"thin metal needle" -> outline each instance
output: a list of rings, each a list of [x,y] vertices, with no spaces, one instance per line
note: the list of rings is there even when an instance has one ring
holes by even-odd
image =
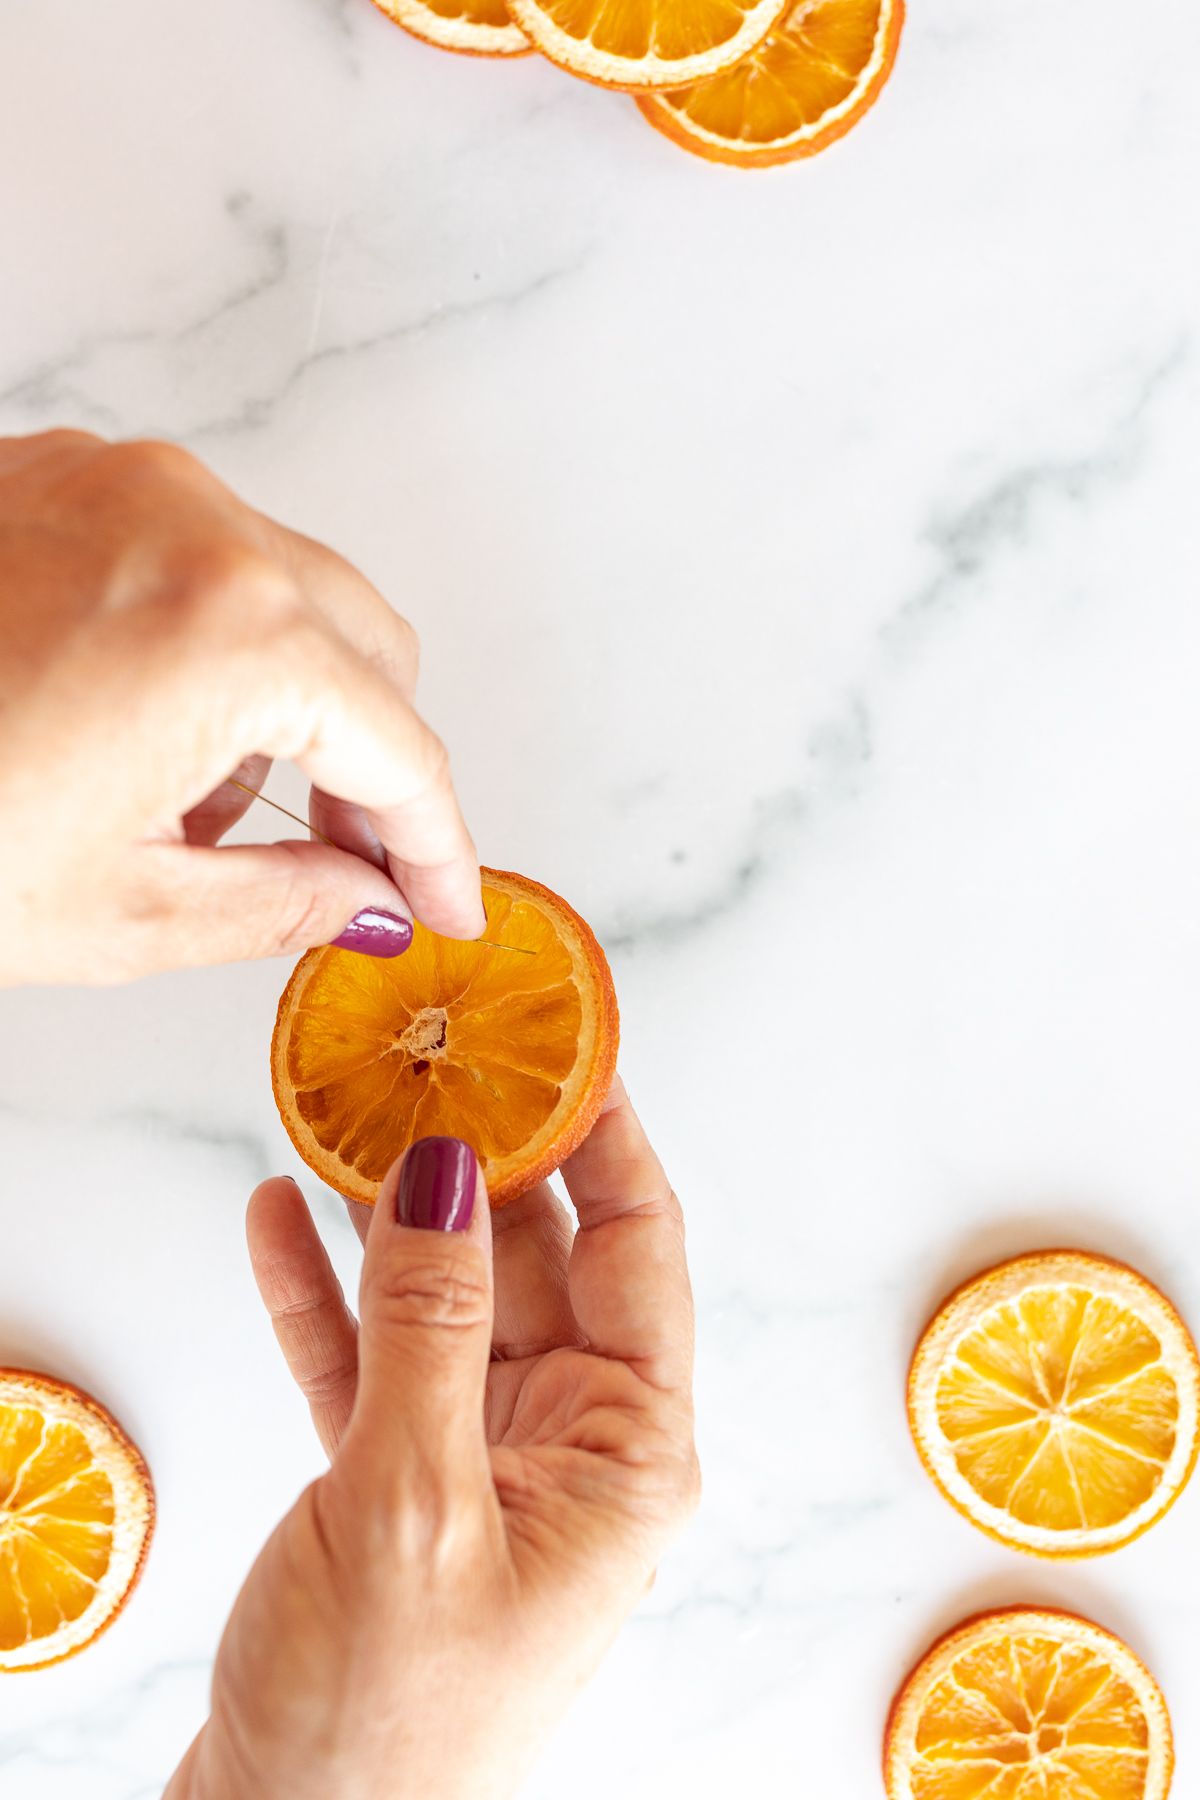
[[[331,848],[340,848],[307,821],[281,804],[241,781],[231,777],[227,782],[257,800],[262,802],[306,829]],[[538,952],[519,946],[512,946],[485,939],[472,940],[484,946],[535,957]]]
[[[229,778],[229,784],[248,794],[254,799],[266,804],[312,833],[317,838],[331,848],[339,848],[330,839],[301,817],[264,794],[235,778]]]

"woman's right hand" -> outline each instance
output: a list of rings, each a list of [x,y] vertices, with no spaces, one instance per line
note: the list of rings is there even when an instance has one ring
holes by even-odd
[[[247,1223],[255,1272],[284,1353],[333,1464],[297,1501],[252,1568],[225,1632],[214,1673],[212,1714],[168,1789],[167,1800],[490,1800],[511,1796],[539,1746],[646,1589],[660,1555],[692,1509],[698,1491],[691,1408],[692,1312],[679,1205],[618,1080],[604,1115],[562,1171],[579,1220],[573,1239],[565,1210],[545,1184],[489,1217],[485,1187],[470,1148],[454,1139],[424,1139],[385,1178],[366,1235],[358,1332],[296,1184],[276,1177],[255,1191]]]
[[[443,934],[469,939],[485,929],[476,855],[458,808],[443,747],[412,707],[418,655],[415,634],[362,576],[333,552],[255,513],[182,449],[159,443],[111,444],[85,433],[62,431],[0,442],[0,824],[6,866],[0,886],[0,982],[111,983],[170,967],[290,953],[330,940],[386,956],[408,947],[412,915]],[[220,837],[252,801],[230,778],[258,789],[274,756],[294,759],[313,780],[312,824],[331,841],[216,848]]]

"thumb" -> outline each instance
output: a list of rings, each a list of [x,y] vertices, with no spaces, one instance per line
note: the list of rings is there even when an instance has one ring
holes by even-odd
[[[355,1408],[346,1444],[349,1460],[362,1450],[370,1457],[372,1486],[405,1503],[432,1502],[438,1512],[491,1484],[484,1420],[485,1386],[491,1351],[493,1311],[491,1224],[486,1189],[473,1149],[455,1137],[428,1137],[415,1142],[382,1183],[366,1239],[360,1295],[359,1379]]]
[[[316,842],[290,841],[269,845],[208,848],[177,844],[144,846],[146,888],[158,906],[151,906],[158,957],[172,966],[206,964],[290,954],[333,941],[377,956],[395,956],[410,946],[413,929],[405,900],[383,871],[354,854]]]

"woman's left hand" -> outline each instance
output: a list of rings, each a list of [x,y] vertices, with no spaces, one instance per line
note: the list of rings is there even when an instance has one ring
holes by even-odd
[[[694,1506],[698,1483],[691,1409],[692,1313],[679,1205],[618,1080],[603,1117],[563,1171],[579,1220],[573,1237],[565,1210],[545,1183],[491,1217],[473,1153],[453,1139],[424,1140],[385,1179],[365,1237],[360,1337],[296,1184],[277,1177],[255,1190],[247,1222],[254,1270],[289,1367],[307,1400],[332,1468],[304,1492],[260,1555],[238,1599],[216,1660],[212,1715],[167,1792],[175,1800],[493,1800],[512,1794],[540,1744],[646,1589],[662,1550]]]

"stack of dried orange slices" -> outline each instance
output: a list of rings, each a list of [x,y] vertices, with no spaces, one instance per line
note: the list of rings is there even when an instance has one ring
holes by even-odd
[[[814,154],[843,135],[870,109],[891,74],[904,18],[904,0],[374,0],[388,17],[431,45],[475,55],[514,56],[536,49],[567,72],[596,84],[632,93],[649,123],[685,149],[710,160],[746,167],[786,162]]]

